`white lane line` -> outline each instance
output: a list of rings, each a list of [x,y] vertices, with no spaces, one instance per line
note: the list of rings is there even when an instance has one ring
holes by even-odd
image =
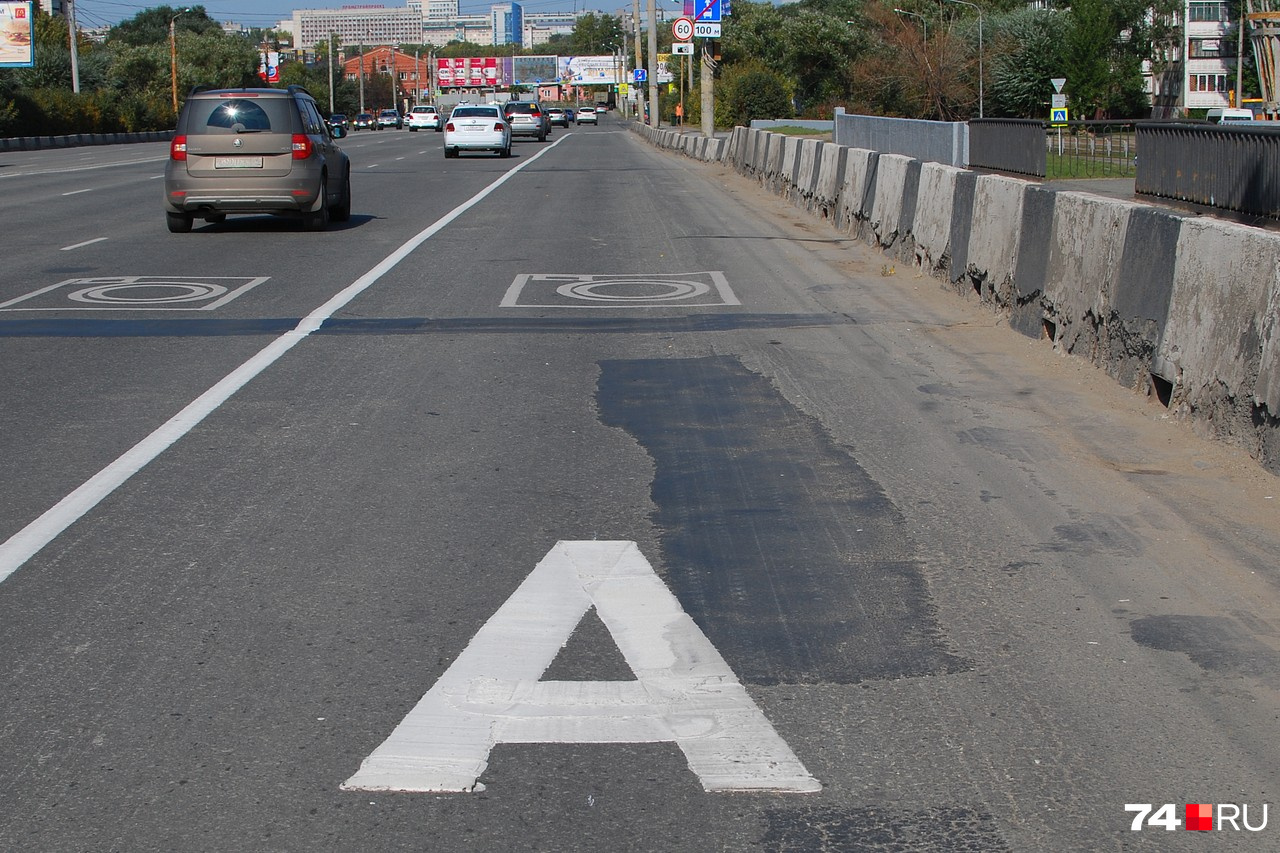
[[[92,191],[92,187],[78,190],[67,192],[60,194],[65,197],[89,192]]]
[[[65,168],[37,169],[10,173],[0,174],[0,179],[28,176],[77,172],[157,162],[163,162],[168,160],[168,156],[125,161],[120,162]]]
[[[60,251],[68,251],[76,249],[96,243],[104,241],[108,239],[107,237],[99,237],[61,248]]]
[[[370,164],[366,166],[367,169],[376,168],[379,164],[373,163],[375,164]]]
[[[437,792],[485,790],[480,780],[494,746],[500,743],[676,743],[706,791],[818,792],[822,787],[780,737],[712,643],[684,610],[633,541],[558,541],[393,732],[340,787],[345,790]],[[543,681],[542,676],[593,605],[636,678],[628,681]]]
[[[489,196],[521,170],[535,161],[558,143],[554,143],[509,171],[403,244],[366,273],[301,320],[295,328],[283,334],[226,376],[149,435],[0,545],[0,583],[5,580],[50,542],[197,425],[261,372],[273,364],[340,310],[374,284],[426,241]]]

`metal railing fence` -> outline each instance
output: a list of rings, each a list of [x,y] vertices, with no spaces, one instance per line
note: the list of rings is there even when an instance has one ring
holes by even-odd
[[[1261,122],[1237,125],[1218,125],[1147,122],[1138,125],[1138,143],[1142,150],[1135,183],[1137,193],[1234,211],[1254,216],[1280,218],[1280,123]]]

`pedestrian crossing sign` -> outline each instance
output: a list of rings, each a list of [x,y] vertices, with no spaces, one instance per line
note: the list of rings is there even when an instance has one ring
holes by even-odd
[[[1068,121],[1068,108],[1053,108],[1051,112],[1050,124],[1054,126],[1059,126],[1066,125]]]

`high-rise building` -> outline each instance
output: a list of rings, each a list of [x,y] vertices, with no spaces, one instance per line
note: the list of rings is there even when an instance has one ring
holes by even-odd
[[[523,33],[522,6],[517,3],[510,2],[491,5],[491,17],[492,22],[493,34],[493,43],[497,45],[523,42]]]
[[[298,47],[308,49],[316,44],[324,41],[331,33],[338,36],[343,45],[372,44],[414,44],[423,42],[423,17],[420,9],[409,7],[350,6],[337,9],[294,10],[292,30]]]

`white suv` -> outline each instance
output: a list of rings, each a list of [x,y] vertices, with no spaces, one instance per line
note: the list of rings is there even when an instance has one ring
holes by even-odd
[[[415,132],[420,129],[432,129],[438,132],[443,130],[443,123],[440,115],[436,107],[432,105],[420,105],[412,107],[407,118],[407,126],[410,131]]]

